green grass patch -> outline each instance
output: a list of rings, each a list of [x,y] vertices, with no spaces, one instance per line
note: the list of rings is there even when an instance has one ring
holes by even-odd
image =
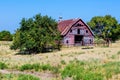
[[[67,63],[63,60],[61,60],[61,64],[65,65]]]
[[[30,75],[22,74],[17,74],[19,75],[13,74],[4,74],[0,73],[0,80],[40,80],[40,78]]]
[[[5,63],[1,62],[0,63],[0,69],[4,69],[8,67],[7,66]]]
[[[117,54],[120,55],[120,51],[118,51]]]
[[[111,57],[112,59],[116,59],[117,57],[117,55],[112,55]]]
[[[112,77],[113,74],[119,74],[120,72],[120,62],[110,62],[105,64],[101,67],[103,68],[105,72],[104,73],[107,79],[111,77]]]
[[[4,74],[0,73],[0,80],[17,80],[17,75],[11,74]]]
[[[18,80],[40,80],[40,79],[34,76],[30,75],[28,75],[20,74],[17,79]]]
[[[101,64],[100,66],[100,64],[95,62],[96,63],[92,62],[84,62],[80,61],[76,60],[78,61],[74,61],[67,65],[61,73],[61,75],[63,79],[67,77],[70,77],[74,80],[107,80],[112,77],[112,75],[118,74],[120,73],[120,69],[119,65],[120,67],[120,62],[110,62],[105,64]]]
[[[49,64],[41,64],[37,63],[35,64],[25,64],[19,67],[19,70],[23,71],[26,70],[32,70],[39,71],[44,70],[42,71],[48,70],[52,70],[52,66]]]

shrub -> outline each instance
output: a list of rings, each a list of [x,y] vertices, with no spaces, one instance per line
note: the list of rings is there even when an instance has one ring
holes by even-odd
[[[3,78],[3,74],[1,72],[0,74],[0,80],[4,79]]]
[[[13,35],[8,31],[4,30],[0,32],[0,41],[12,41]]]
[[[40,70],[44,70],[42,71],[47,70],[52,70],[52,69],[51,65],[47,64],[41,64],[37,63],[35,64],[25,64],[19,67],[21,68],[18,68],[22,71],[27,70],[32,70],[32,69],[36,71]]]
[[[112,55],[111,58],[114,59],[118,56],[115,55]]]
[[[40,79],[31,75],[27,75],[21,74],[19,75],[17,80],[40,80]]]
[[[9,73],[11,74],[4,74],[0,73],[0,80],[16,80],[16,75]]]
[[[120,51],[118,51],[117,54],[120,55]]]
[[[60,72],[59,67],[52,67],[52,71],[55,75],[56,74]]]
[[[105,41],[104,40],[99,38],[95,38],[94,42],[97,43],[104,43]]]
[[[33,67],[31,68],[36,70],[34,71],[38,71],[40,68],[41,67],[40,64],[37,63],[35,64],[30,65]]]
[[[49,65],[51,64],[47,64],[45,65],[41,65],[41,69],[44,70],[51,70],[53,68]]]
[[[65,65],[67,63],[63,60],[61,60],[61,64]]]
[[[12,74],[5,74],[5,76],[4,77],[8,79],[6,80],[11,80],[16,76]]]
[[[4,69],[8,67],[7,66],[5,63],[0,62],[0,69]]]
[[[21,71],[27,70],[29,70],[33,69],[33,66],[30,64],[25,64],[23,65],[19,68]]]

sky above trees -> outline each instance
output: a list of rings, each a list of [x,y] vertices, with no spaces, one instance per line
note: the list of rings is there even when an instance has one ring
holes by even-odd
[[[120,23],[120,19],[119,17],[120,13],[119,9],[120,1],[118,0],[112,1],[114,0],[1,0],[0,3],[0,31],[4,30],[8,30],[13,33],[19,26],[19,24],[22,18],[28,18],[32,17],[37,14],[40,13],[43,15],[47,15],[50,16],[55,19],[58,20],[58,17],[61,16],[63,17],[63,19],[80,18],[84,20],[86,22],[90,21],[91,18],[95,16],[103,16],[107,14],[112,15],[110,16],[116,17],[116,18]]]

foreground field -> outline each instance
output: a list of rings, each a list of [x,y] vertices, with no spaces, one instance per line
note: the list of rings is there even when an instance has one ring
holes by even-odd
[[[5,68],[4,66],[2,69],[0,64],[1,71],[1,75],[0,76],[3,76],[7,74],[9,76],[9,75],[11,76],[12,74],[12,78],[11,77],[3,77],[3,80],[7,80],[7,78],[11,78],[12,80],[19,80],[19,75],[22,74],[26,74],[30,75],[35,76],[42,80],[63,80],[61,79],[68,80],[109,80],[120,80],[120,67],[119,69],[120,63],[120,41],[119,41],[115,43],[113,43],[108,47],[93,47],[93,49],[82,49],[85,47],[76,47],[62,48],[62,50],[49,53],[43,53],[45,54],[39,53],[41,54],[23,55],[16,55],[17,51],[13,51],[9,49],[9,44],[10,46],[11,42],[0,42],[0,62],[5,64],[7,67]],[[35,80],[37,80],[36,78]]]

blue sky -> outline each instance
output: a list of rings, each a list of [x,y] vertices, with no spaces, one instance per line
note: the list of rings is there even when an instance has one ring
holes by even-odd
[[[63,19],[80,18],[87,22],[94,16],[103,16],[107,14],[109,14],[116,18],[120,23],[120,0],[87,0],[0,0],[0,31],[4,30],[8,30],[13,33],[18,27],[19,29],[19,24],[22,18],[29,18],[34,16],[39,13],[43,14],[41,15],[46,15],[50,16],[55,19],[58,20],[58,17],[61,16],[63,17]]]

